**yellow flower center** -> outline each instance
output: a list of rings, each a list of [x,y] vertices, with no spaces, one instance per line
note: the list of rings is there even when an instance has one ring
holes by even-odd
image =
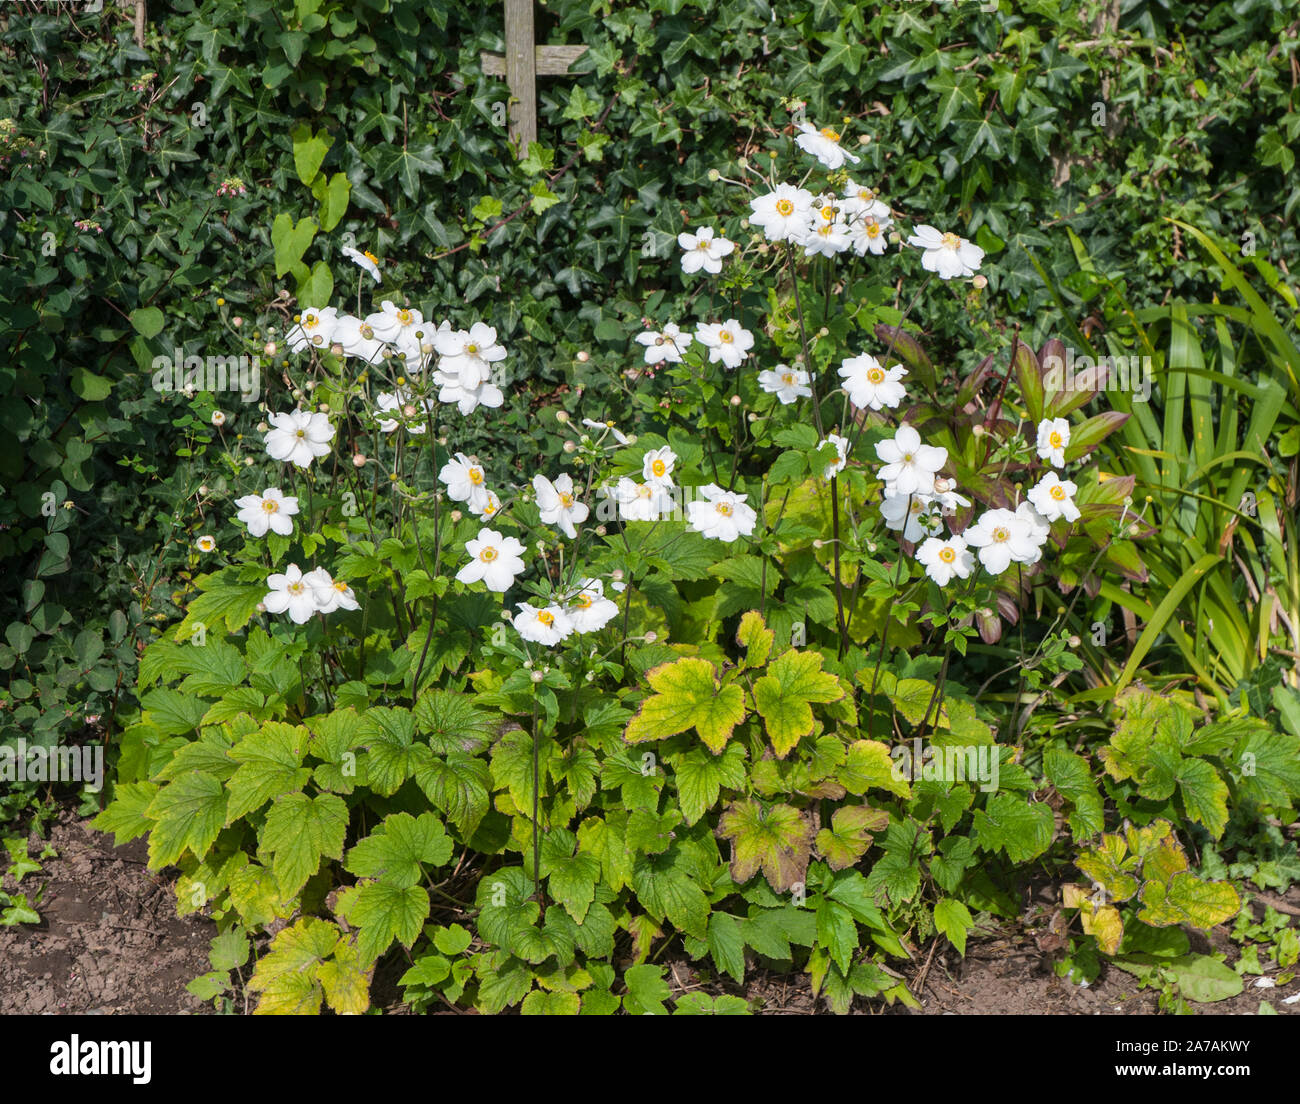
[[[838,142],[841,136],[839,132],[830,127],[825,127],[820,132],[821,136],[832,142]]]
[[[716,512],[725,517],[732,516],[733,510],[732,508],[728,503],[720,502],[715,504]]]
[[[479,559],[483,562],[493,562],[498,556],[498,551],[493,547],[489,546],[482,549],[479,554]]]
[[[829,222],[833,221],[837,210],[832,206],[828,205],[821,208],[820,213],[821,216],[824,221]]]
[[[341,581],[334,581],[332,585],[339,593],[346,594],[349,588],[345,582]]]
[[[561,493],[559,496],[561,506],[566,509],[570,508],[574,504],[574,499],[572,495],[565,493]]]
[[[592,598],[588,595],[584,593],[580,593],[573,601],[573,605],[583,609],[589,608],[593,603]]]
[[[719,340],[724,343],[732,343],[734,340],[733,335],[728,331],[724,330],[719,333]]]
[[[471,483],[475,485],[481,485],[484,481],[484,476],[482,470],[476,467],[471,467],[468,472],[468,478]]]
[[[778,213],[783,216],[788,216],[794,212],[794,205],[790,200],[783,198],[778,200],[775,206]]]
[[[1049,493],[1052,498],[1058,501],[1063,501],[1067,497],[1063,485],[1057,484],[1051,487]]]
[[[477,355],[479,349],[477,345],[473,343],[466,345],[466,352],[471,355]]]
[[[549,628],[554,624],[554,616],[547,611],[543,610],[538,613],[537,618],[538,621]]]
[[[878,368],[873,368],[868,371],[868,378],[870,382],[878,384],[884,380],[885,376],[884,372]]]
[[[288,585],[287,589],[289,593],[296,595],[302,594],[305,588],[301,582],[295,582]]]
[[[666,469],[666,463],[661,459],[657,459],[652,462],[651,469],[655,476],[664,476]]]
[[[299,438],[305,438],[305,430],[301,429],[297,429],[295,436]]]
[[[945,546],[938,552],[939,559],[946,563],[952,563],[955,559],[955,552],[952,548]]]
[[[1010,532],[1006,527],[998,527],[993,530],[992,537],[994,541],[1000,543],[1009,540]]]
[[[879,224],[873,220],[867,223],[865,230],[868,237],[875,238],[879,236],[881,232],[881,228]]]
[[[782,377],[783,382],[788,386],[794,386],[796,383],[796,377],[791,373],[785,373]]]
[[[489,517],[495,513],[498,507],[496,503],[490,501],[484,508],[482,512],[485,517]]]
[[[277,512],[280,507],[276,501],[268,499],[263,499],[261,506],[264,512],[271,514]]]
[[[955,251],[960,247],[961,241],[958,235],[950,232],[942,235],[942,246]]]
[[[363,256],[371,262],[378,265],[378,258],[372,253],[368,251],[364,251]]]
[[[305,328],[313,328],[318,324],[319,320],[317,316],[313,314],[309,314],[304,317],[302,324]]]
[[[876,193],[871,188],[860,188],[858,192],[858,198],[863,202],[870,203],[876,199]]]
[[[1053,431],[1049,436],[1049,443],[1053,449],[1062,447],[1062,436],[1059,432]]]
[[[902,458],[902,462],[906,464],[911,464],[914,459],[914,454],[910,453],[905,453]]]
[[[411,311],[403,309],[397,312],[398,320],[404,325],[411,323]]]

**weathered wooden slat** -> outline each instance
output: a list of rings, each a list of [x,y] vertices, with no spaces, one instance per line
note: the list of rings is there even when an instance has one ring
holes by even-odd
[[[537,76],[567,76],[570,68],[589,48],[584,45],[549,45],[535,47],[535,59],[534,68]],[[479,54],[484,74],[501,77],[507,74],[506,60],[504,55],[486,52]]]
[[[509,107],[510,135],[522,153],[527,150],[529,144],[537,140],[536,52],[535,48],[533,0],[505,0],[505,51],[506,78],[512,93],[512,102]]]

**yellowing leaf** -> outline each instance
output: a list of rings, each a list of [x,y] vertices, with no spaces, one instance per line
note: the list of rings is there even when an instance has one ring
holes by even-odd
[[[831,827],[821,829],[816,838],[817,849],[833,870],[841,870],[853,865],[865,854],[873,841],[873,832],[883,831],[888,826],[889,818],[886,812],[865,806],[850,806],[837,809],[833,814]]]
[[[803,878],[808,864],[811,827],[796,809],[787,805],[765,807],[755,800],[735,802],[719,820],[718,835],[732,842],[732,879],[739,884],[748,880],[761,870],[774,889],[782,893]]]
[[[814,722],[811,704],[835,702],[844,697],[844,690],[835,676],[822,670],[823,656],[817,651],[790,651],[775,659],[754,685],[755,706],[763,717],[768,734],[778,758],[785,758],[802,737],[812,734]]]
[[[340,942],[340,933],[332,923],[313,918],[304,918],[275,936],[269,952],[258,961],[248,987],[263,994],[254,1014],[314,1015],[319,1013],[324,991],[318,977],[319,967]]]
[[[646,676],[654,693],[643,702],[640,710],[628,724],[624,737],[630,743],[660,740],[694,727],[706,745],[716,754],[722,750],[735,728],[745,717],[743,693],[738,685],[720,686],[714,665],[700,658],[686,658],[654,668]]]
[[[1188,923],[1202,930],[1207,930],[1237,914],[1242,905],[1236,889],[1228,882],[1203,882],[1188,871],[1173,874],[1167,885],[1155,880],[1146,883],[1142,888],[1141,900],[1144,906],[1138,914],[1139,920],[1157,927]]]
[[[326,1001],[333,1010],[342,1015],[359,1015],[365,1013],[370,1006],[369,987],[374,968],[372,963],[367,963],[355,941],[341,940],[335,949],[333,958],[321,964],[318,970],[319,979],[324,989]]]
[[[910,797],[910,786],[906,778],[895,776],[894,765],[888,746],[878,741],[858,740],[848,746],[845,764],[836,771],[835,777],[852,794],[861,795],[871,788],[883,789],[902,797]]]
[[[742,669],[760,667],[766,664],[771,652],[775,636],[774,632],[766,627],[763,616],[755,611],[749,611],[742,616],[736,639],[739,644],[746,649],[746,654],[741,664]]]

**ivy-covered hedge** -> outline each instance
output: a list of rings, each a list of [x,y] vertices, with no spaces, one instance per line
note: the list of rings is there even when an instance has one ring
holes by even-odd
[[[1283,0],[1241,0],[1233,4],[1020,2],[867,6],[820,0],[639,0],[633,3],[553,0],[539,7],[538,41],[589,45],[573,76],[540,81],[540,143],[517,160],[507,143],[504,82],[481,71],[480,52],[502,49],[501,5],[407,0],[185,0],[151,7],[142,47],[124,7],[22,2],[0,9],[0,120],[0,268],[0,561],[6,576],[0,667],[9,673],[2,731],[46,741],[113,722],[148,621],[171,619],[193,559],[192,528],[203,516],[212,412],[231,396],[202,395],[193,403],[152,390],[156,356],[264,354],[308,290],[329,301],[321,282],[349,241],[383,259],[386,294],[417,289],[425,316],[462,323],[486,304],[539,400],[623,363],[641,314],[685,299],[672,242],[713,172],[727,174],[795,120],[851,120],[870,136],[858,174],[986,248],[992,293],[1036,340],[1046,334],[1048,294],[1034,263],[1087,301],[1093,265],[1122,278],[1135,305],[1204,292],[1205,272],[1166,214],[1280,260],[1295,254],[1296,22]],[[550,446],[526,407],[518,403],[483,445],[532,455]],[[934,350],[962,346],[977,357],[983,340],[956,309],[927,318]]]

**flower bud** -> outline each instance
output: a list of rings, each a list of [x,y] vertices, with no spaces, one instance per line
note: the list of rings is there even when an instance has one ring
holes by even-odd
[[[738,395],[732,395],[729,401],[732,406],[739,406],[742,401],[741,397]]]
[[[720,172],[715,168],[709,170],[707,175],[709,182],[716,182],[720,180]]]
[[[264,352],[266,356],[270,357],[274,356],[277,350],[276,342],[268,341],[264,347]]]
[[[645,643],[653,643],[658,639],[657,634],[653,631],[649,631],[644,635]]]
[[[571,440],[566,440],[563,444],[562,448],[567,454],[576,451],[577,445]]]
[[[319,412],[325,413],[329,413],[330,409],[329,404],[325,403],[320,403],[322,404],[318,404],[318,408]]]
[[[569,421],[570,416],[566,410],[560,409],[562,410],[557,411],[555,417],[558,422],[564,423]]]
[[[365,455],[361,453],[357,453],[353,455],[352,460],[354,467],[359,468],[363,467],[367,461]]]
[[[456,523],[462,520],[463,516],[462,512],[458,509],[453,509],[450,514],[450,518],[453,523]]]
[[[544,679],[544,674],[540,671],[533,671],[530,676],[532,682],[539,685]]]
[[[589,353],[585,350],[581,350],[576,353],[576,358],[579,362],[586,363],[590,358]]]
[[[232,325],[237,328],[242,327],[244,321],[241,316],[236,316],[231,319]]]
[[[978,289],[982,289],[987,286],[988,282],[987,277],[982,274],[977,274],[973,277],[972,282],[973,286]]]
[[[984,435],[986,431],[982,423],[972,426],[972,435],[978,438]]]

